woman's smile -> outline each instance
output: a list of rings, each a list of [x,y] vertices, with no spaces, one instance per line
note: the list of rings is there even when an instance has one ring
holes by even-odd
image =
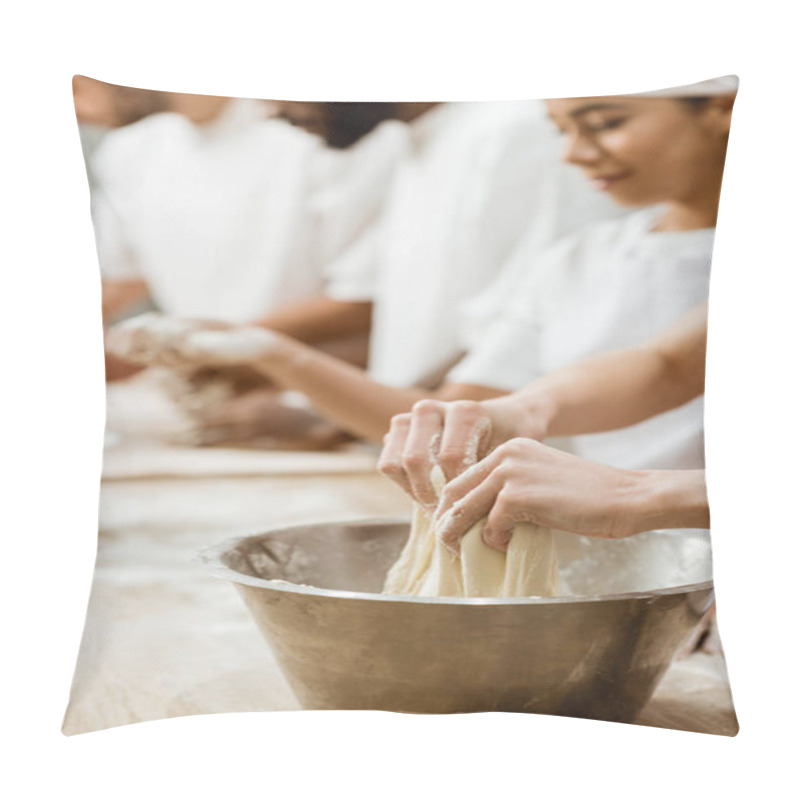
[[[628,178],[632,174],[629,172],[620,172],[601,175],[589,175],[588,177],[594,188],[600,191],[608,191],[616,185]]]

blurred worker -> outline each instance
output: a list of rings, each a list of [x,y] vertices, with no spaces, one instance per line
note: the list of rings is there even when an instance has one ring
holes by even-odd
[[[136,284],[141,294],[149,292],[157,308],[167,314],[242,322],[254,322],[321,293],[326,280],[325,267],[357,240],[376,219],[398,151],[390,132],[363,140],[346,155],[338,158],[325,151],[319,142],[280,121],[266,118],[262,101],[210,96],[171,94],[168,112],[152,116],[109,137],[96,159],[100,183],[94,217],[103,282],[108,294],[119,284]],[[106,303],[109,314],[120,310]]]
[[[372,235],[326,290],[340,300],[367,301],[372,304],[369,375],[376,380],[395,387],[435,387],[467,348],[469,336],[461,310],[464,303],[483,294],[498,275],[524,234],[542,244],[591,220],[614,214],[610,203],[591,194],[578,178],[557,162],[557,140],[538,103],[396,103],[394,117],[407,125],[408,151],[396,171],[383,215]],[[326,136],[318,104],[278,103],[279,113],[294,123]]]
[[[77,120],[90,183],[94,186],[94,178],[92,160],[93,155],[106,133],[112,129],[126,126],[147,116],[167,109],[167,96],[163,93],[105,83],[85,76],[75,75],[73,79],[73,94]]]
[[[166,93],[110,84],[76,74],[73,78],[73,95],[77,118],[80,123],[109,129],[122,127],[137,121],[153,113],[166,110],[168,101]]]
[[[594,196],[578,176],[558,162],[558,139],[536,103],[397,104],[393,117],[408,124],[409,150],[396,171],[384,214],[369,236],[337,263],[337,278],[328,285],[326,293],[342,302],[367,304],[372,310],[369,373],[365,375],[283,336],[287,347],[298,347],[309,368],[287,380],[285,375],[270,375],[278,384],[303,391],[318,410],[357,434],[377,437],[385,430],[391,416],[412,397],[428,394],[476,336],[460,312],[463,303],[484,293],[522,238],[531,249],[589,220],[615,213],[606,199]],[[328,139],[329,110],[338,104],[279,103],[279,114]],[[500,393],[491,387],[457,387],[455,396],[486,397]],[[346,370],[342,381],[338,369]]]
[[[165,97],[169,113],[157,114],[110,136],[95,159],[98,182],[94,192],[93,212],[103,283],[104,318],[109,322],[148,296],[158,309],[172,314],[268,325],[355,361],[365,362],[369,306],[330,300],[323,294],[330,264],[349,249],[376,220],[403,139],[391,127],[372,132],[385,115],[379,114],[381,104],[360,104],[335,122],[341,150],[331,151],[313,137],[267,115],[263,101],[171,93]],[[225,428],[225,434],[254,435],[265,415],[284,424],[287,417],[303,415],[277,408],[274,391],[239,399],[239,395],[266,382],[247,372],[221,374],[217,369],[179,376],[166,384],[200,427]],[[109,379],[131,375],[131,367],[107,353],[106,373]]]
[[[528,261],[528,274],[510,288],[495,309],[496,323],[483,330],[472,350],[438,390],[418,386],[394,387],[280,335],[267,336],[245,353],[217,346],[223,339],[198,347],[192,330],[173,337],[164,327],[137,329],[137,339],[159,344],[142,357],[158,359],[158,347],[187,363],[248,363],[281,385],[304,392],[319,411],[356,434],[379,440],[394,414],[406,411],[420,398],[479,400],[499,396],[540,376],[597,353],[641,344],[659,333],[707,296],[711,250],[736,82],[722,79],[673,90],[659,97],[627,96],[548,101],[548,110],[567,140],[566,159],[577,164],[598,188],[623,205],[660,205],[635,215],[590,226]],[[626,430],[560,444],[574,452],[622,467],[701,467],[703,463],[702,406],[696,403]],[[410,298],[424,307],[430,282],[421,275]],[[450,285],[458,285],[457,274],[450,274]],[[438,333],[429,332],[432,350]],[[123,339],[118,342],[123,350],[131,344]]]

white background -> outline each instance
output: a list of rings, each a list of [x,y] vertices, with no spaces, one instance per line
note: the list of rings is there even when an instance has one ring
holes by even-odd
[[[241,796],[456,797],[786,797],[797,791],[795,665],[798,467],[797,383],[798,69],[791,4],[774,0],[745,4],[699,0],[569,2],[541,12],[535,2],[302,2],[88,2],[26,3],[4,11],[2,26],[2,237],[2,406],[3,517],[1,730],[6,740],[0,783],[6,797],[148,798]],[[99,286],[83,167],[72,107],[70,80],[73,73],[145,88],[274,98],[364,100],[504,99],[648,90],[736,72],[741,78],[728,159],[713,268],[707,430],[719,620],[742,729],[735,739],[569,719],[507,715],[433,717],[339,712],[227,715],[147,723],[66,739],[59,732],[82,627],[94,561],[103,412]]]

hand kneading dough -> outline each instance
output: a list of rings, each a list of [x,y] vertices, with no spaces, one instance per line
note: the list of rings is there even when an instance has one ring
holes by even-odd
[[[472,527],[462,539],[460,556],[453,556],[437,538],[430,513],[418,505],[415,509],[409,538],[398,560],[388,573],[383,590],[385,594],[443,597],[509,597],[552,596],[558,593],[558,562],[553,534],[550,530],[531,524],[521,524],[516,526],[505,554],[489,547],[482,540],[483,520]],[[439,494],[445,482],[441,469],[436,466],[430,475],[434,488]]]

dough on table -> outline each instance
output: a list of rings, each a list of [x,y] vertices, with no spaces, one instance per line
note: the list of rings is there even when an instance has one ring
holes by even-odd
[[[557,555],[553,533],[548,529],[527,523],[516,525],[505,554],[489,547],[482,540],[483,520],[472,527],[462,539],[459,555],[455,556],[438,540],[431,514],[420,506],[415,506],[409,538],[400,556],[387,575],[383,590],[384,594],[439,597],[543,597],[556,595],[559,591]],[[431,472],[431,480],[437,493],[441,492],[446,479],[438,466]]]

